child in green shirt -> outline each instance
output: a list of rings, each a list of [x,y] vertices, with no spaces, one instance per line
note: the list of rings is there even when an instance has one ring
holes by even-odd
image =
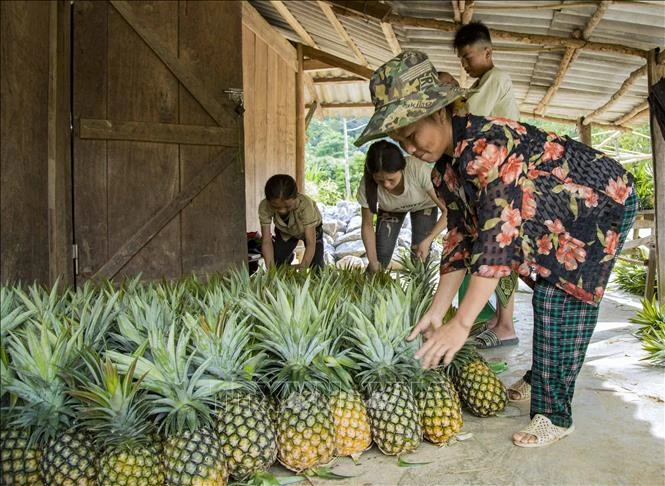
[[[261,247],[263,256],[267,266],[290,264],[293,259],[293,253],[299,240],[304,241],[306,250],[299,267],[303,268],[323,266],[322,216],[314,200],[305,195],[298,192],[295,180],[287,174],[278,174],[269,178],[265,186],[265,194],[266,198],[261,201],[258,211],[263,238]],[[274,224],[275,234],[271,233]]]

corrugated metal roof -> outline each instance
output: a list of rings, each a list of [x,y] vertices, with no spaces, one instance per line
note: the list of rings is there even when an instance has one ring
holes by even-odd
[[[545,115],[574,119],[585,115],[607,102],[631,73],[647,61],[638,57],[608,52],[581,50],[579,56],[569,68],[560,87],[547,106]],[[503,1],[475,0],[473,20],[480,20],[493,29],[522,33],[570,37],[574,29],[582,29],[598,7],[587,2],[561,2],[562,9],[555,10],[542,8],[557,2],[553,0],[527,0]],[[494,39],[494,63],[512,77],[516,98],[523,112],[531,114],[555,79],[565,48],[554,49]],[[588,40],[622,45],[646,50],[665,45],[665,2],[658,0],[632,2],[618,1],[610,5]],[[398,25],[393,28],[402,49],[419,49],[427,53],[437,69],[449,71],[459,79],[461,67],[452,47],[453,33],[433,29]],[[330,23],[316,1],[284,1],[287,7],[323,51],[357,63],[354,54]],[[378,20],[336,15],[373,69],[390,59],[393,55]],[[353,83],[315,84],[319,101],[324,104],[367,103],[370,99],[367,81]],[[451,1],[395,1],[382,2],[392,8],[392,13],[405,16],[453,21],[453,9]],[[609,124],[645,101],[647,93],[647,79],[644,75],[618,101],[595,120]],[[259,0],[249,2],[290,41],[303,42],[268,1]],[[310,71],[313,78],[351,76],[343,70]],[[330,114],[350,115],[371,114],[371,108],[361,109],[347,108]],[[307,103],[312,101],[306,91]]]

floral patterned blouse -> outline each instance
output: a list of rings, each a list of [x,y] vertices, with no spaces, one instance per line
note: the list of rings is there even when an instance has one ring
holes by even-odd
[[[464,268],[477,275],[496,278],[509,275],[512,269],[526,276],[532,271],[578,299],[596,305],[600,302],[611,271],[619,239],[619,230],[625,210],[625,203],[633,187],[633,178],[618,162],[583,144],[506,118],[489,118],[467,115],[453,117],[454,157],[444,156],[433,168],[432,177],[435,190],[448,209],[448,229],[443,241],[441,274]]]

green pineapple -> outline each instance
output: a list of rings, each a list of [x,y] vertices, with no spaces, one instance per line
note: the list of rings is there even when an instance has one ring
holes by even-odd
[[[191,333],[186,329],[176,330],[176,321],[172,320],[167,334],[160,326],[145,322],[140,324],[148,330],[148,343],[136,352],[136,371],[142,376],[141,387],[148,390],[149,413],[154,415],[164,435],[163,452],[164,471],[167,484],[180,485],[203,484],[226,484],[228,473],[220,441],[213,427],[210,409],[218,392],[223,389],[233,389],[236,385],[212,378],[206,374],[207,361],[195,368],[193,364],[194,356],[190,349]],[[134,361],[132,357],[115,351],[108,351],[107,355],[123,370],[128,370]]]
[[[272,392],[280,398],[276,424],[279,461],[290,470],[300,472],[332,460],[334,456],[334,431],[328,393],[334,380],[332,373],[343,375],[343,371],[329,351],[331,346],[330,336],[331,332],[330,314],[323,309],[319,309],[309,292],[311,280],[306,278],[303,285],[296,285],[302,277],[291,278],[290,274],[283,280],[277,277],[272,280],[270,290],[263,289],[262,294],[250,294],[246,307],[256,320],[257,347],[266,353],[264,373]]]
[[[188,314],[184,320],[193,333],[196,352],[194,359],[199,364],[207,363],[206,372],[221,380],[237,384],[240,388],[219,392],[214,412],[216,419],[215,429],[221,441],[229,472],[232,477],[243,479],[259,471],[266,471],[274,463],[277,453],[276,432],[269,413],[270,404],[260,390],[256,378],[262,355],[254,353],[250,346],[251,333],[246,318],[241,319],[237,312],[229,312],[231,297],[220,286],[209,287],[204,299],[200,301],[201,315],[198,320]]]
[[[452,379],[459,394],[462,404],[473,414],[480,417],[486,417],[495,415],[503,411],[507,403],[507,391],[503,384],[477,351],[476,347],[470,340],[459,350],[450,364],[446,367],[445,371]]]
[[[351,357],[361,369],[356,377],[365,393],[373,440],[382,452],[389,455],[402,455],[416,450],[421,443],[422,431],[418,405],[409,384],[418,373],[419,365],[413,357],[419,342],[407,342],[405,339],[414,324],[410,304],[412,300],[411,289],[404,291],[396,286],[383,293],[365,292],[363,305],[348,307],[354,323],[348,330],[348,339],[354,348]]]
[[[152,441],[154,431],[148,415],[149,405],[146,393],[140,387],[141,378],[135,379],[136,359],[132,362],[124,374],[120,374],[117,368],[108,358],[104,361],[95,353],[87,352],[83,354],[87,373],[75,373],[78,387],[71,393],[83,402],[77,409],[82,425],[94,435],[95,443],[100,450],[99,459],[97,463],[97,484],[101,486],[126,485],[137,486],[164,485],[164,468],[157,449]]]

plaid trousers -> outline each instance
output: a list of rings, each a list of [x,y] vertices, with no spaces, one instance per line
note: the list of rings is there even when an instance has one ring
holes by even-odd
[[[597,323],[599,308],[579,300],[542,279],[538,279],[535,286],[532,301],[534,312],[533,347],[532,368],[523,378],[531,384],[531,418],[537,413],[548,417],[555,425],[568,428],[573,424],[571,407],[576,379],[584,362],[585,356],[592,334]],[[619,253],[634,222],[637,209],[637,200],[634,190],[626,201],[626,208],[620,229],[620,238],[617,251]]]

